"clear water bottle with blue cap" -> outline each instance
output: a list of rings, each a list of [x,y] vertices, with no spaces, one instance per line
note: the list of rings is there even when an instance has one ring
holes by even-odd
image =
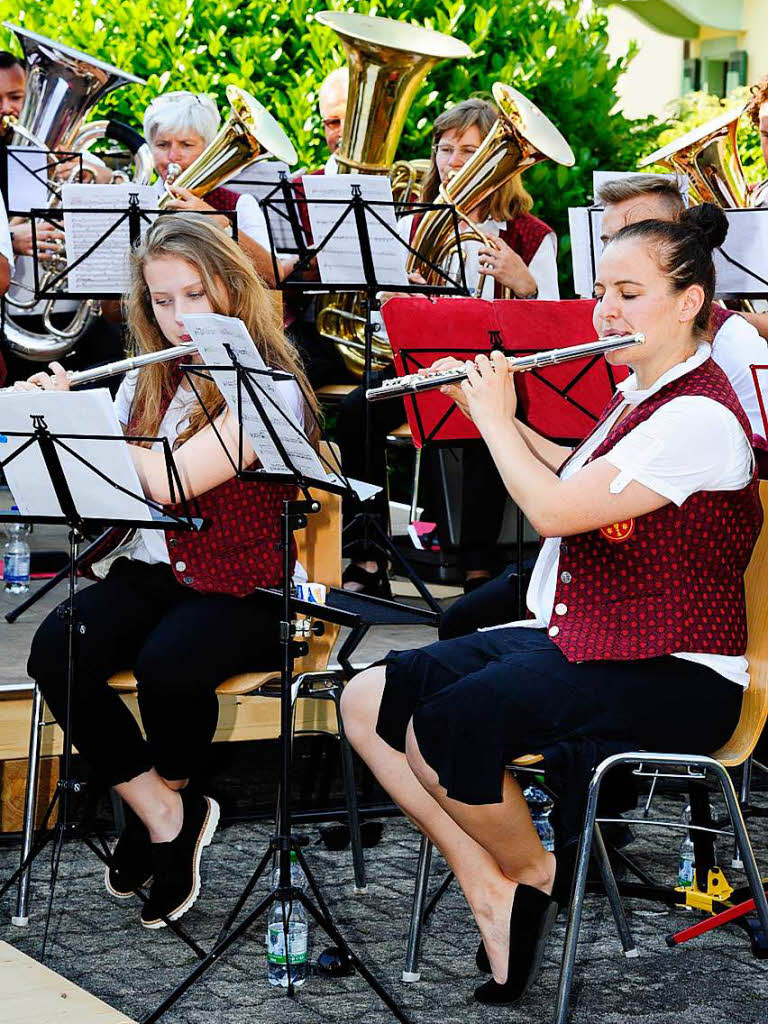
[[[21,594],[27,592],[30,586],[30,547],[28,538],[31,528],[29,524],[23,523],[8,523],[6,527],[8,538],[3,550],[3,579],[5,592],[13,594]],[[18,512],[18,507],[13,505],[11,512]]]

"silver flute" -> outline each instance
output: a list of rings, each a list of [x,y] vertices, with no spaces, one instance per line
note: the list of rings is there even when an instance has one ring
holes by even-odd
[[[85,383],[117,375],[150,364],[168,361],[186,356],[190,357],[196,354],[197,348],[194,343],[188,343],[157,351],[143,354],[96,366],[80,371],[71,371],[66,374],[72,388]],[[12,392],[16,389],[12,386],[0,389],[0,394]]]
[[[519,357],[506,357],[511,371],[522,372],[642,344],[646,341],[643,333],[628,335],[613,335],[600,338],[590,342],[563,348],[546,350]],[[373,402],[400,396],[413,395],[457,383],[467,379],[472,362],[468,361],[460,366],[446,370],[430,371],[422,374],[414,373],[384,381],[380,386],[366,390],[366,400]]]

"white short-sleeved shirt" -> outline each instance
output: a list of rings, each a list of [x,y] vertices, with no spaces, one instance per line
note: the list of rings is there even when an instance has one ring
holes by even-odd
[[[766,429],[760,412],[758,399],[750,366],[768,363],[768,342],[758,333],[757,329],[742,316],[735,315],[728,318],[715,335],[712,346],[712,358],[725,372],[750,422],[753,433],[764,436]]]
[[[537,298],[544,300],[559,300],[559,287],[556,257],[557,253],[557,241],[554,232],[549,232],[543,239],[527,267],[536,282],[538,293]],[[479,251],[483,246],[478,240],[470,239],[464,244],[464,269],[467,286],[473,293],[480,279]],[[398,235],[409,243],[414,216],[411,214],[401,219],[397,224]],[[498,236],[507,225],[493,220],[489,220],[478,226],[484,234]],[[493,300],[495,289],[495,280],[487,275],[482,275],[483,284],[480,297]],[[458,280],[459,267],[458,259],[454,257],[451,261],[447,271],[453,278]]]
[[[158,438],[166,438],[172,447],[179,435],[186,428],[190,416],[198,401],[194,392],[180,385],[166,411],[158,430]],[[127,554],[131,558],[149,563],[170,562],[165,535],[162,530],[140,530],[138,539]],[[125,427],[129,424],[131,407],[138,377],[139,369],[126,374],[115,397],[114,406],[118,420]],[[276,385],[300,424],[304,426],[304,400],[298,385],[293,381],[277,381]],[[163,451],[162,441],[153,442],[152,451]]]
[[[680,506],[692,494],[701,490],[739,490],[749,482],[753,466],[753,455],[750,442],[733,413],[715,400],[701,396],[680,396],[669,401],[626,435],[603,457],[620,471],[609,486],[612,493],[620,493],[633,479]],[[561,477],[566,480],[579,471],[607,436],[619,415],[628,406],[635,407],[667,384],[702,364],[710,354],[710,345],[702,344],[693,356],[664,373],[647,391],[637,390],[634,374],[617,386],[624,399],[612,414],[590,437],[564,469]],[[551,620],[557,583],[561,537],[544,539],[527,592],[527,607],[535,618],[508,623],[504,627],[548,628]],[[746,688],[749,683],[748,664],[744,657],[684,652],[675,652],[673,656],[701,663]]]
[[[1,196],[0,198],[0,255],[4,256],[8,262],[12,271],[14,266],[14,255],[10,233],[6,208]]]

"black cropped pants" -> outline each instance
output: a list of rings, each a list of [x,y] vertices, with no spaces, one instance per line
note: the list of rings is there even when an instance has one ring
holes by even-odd
[[[241,672],[269,670],[280,666],[279,605],[259,595],[243,598],[227,595],[201,594],[177,583],[169,564],[148,564],[119,557],[105,579],[77,593],[76,674],[72,697],[73,743],[104,783],[112,785],[128,781],[154,767],[167,780],[187,779],[196,770],[213,737],[218,719],[217,686],[228,677]],[[33,642],[27,670],[41,690],[57,722],[63,723],[66,710],[67,633],[65,620],[56,608],[39,626]],[[106,682],[113,673],[132,669],[137,679],[139,705],[146,739],[121,697]]]

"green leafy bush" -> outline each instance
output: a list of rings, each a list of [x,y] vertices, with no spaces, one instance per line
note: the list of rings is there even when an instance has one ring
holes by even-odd
[[[538,0],[366,0],[354,4],[340,0],[130,0],[48,0],[41,2],[0,0],[0,15],[145,77],[147,86],[121,88],[100,106],[131,124],[140,125],[145,104],[160,91],[182,88],[213,92],[221,103],[226,84],[233,83],[247,88],[273,112],[295,144],[302,164],[311,167],[324,162],[324,144],[316,108],[317,89],[325,74],[345,60],[336,34],[313,21],[312,14],[322,9],[353,10],[420,23],[466,40],[476,54],[473,60],[442,63],[427,78],[411,108],[398,155],[408,158],[428,155],[431,121],[447,106],[471,95],[490,95],[491,84],[501,79],[525,93],[551,118],[571,144],[577,161],[572,170],[544,162],[526,173],[526,184],[536,200],[535,211],[558,232],[564,291],[571,287],[567,207],[584,203],[590,195],[594,168],[632,169],[640,155],[652,151],[659,129],[648,120],[629,120],[616,109],[616,83],[635,53],[612,63],[607,53],[607,21],[604,14],[577,0],[543,3]],[[10,36],[0,44],[16,46]]]

